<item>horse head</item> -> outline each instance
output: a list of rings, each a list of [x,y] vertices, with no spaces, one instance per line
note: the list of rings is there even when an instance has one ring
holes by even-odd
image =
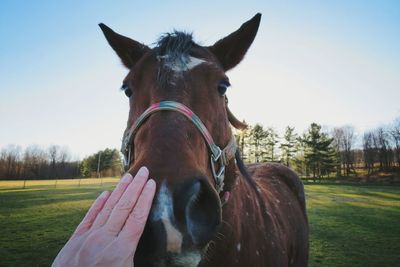
[[[236,144],[231,131],[230,124],[237,128],[246,127],[234,117],[227,107],[226,91],[230,85],[229,80],[225,72],[236,66],[242,59],[255,38],[262,14],[257,14],[234,32],[210,46],[202,46],[194,42],[191,33],[175,32],[163,35],[152,48],[115,32],[102,23],[100,26],[107,40],[129,71],[122,84],[122,88],[129,98],[130,108],[126,131],[123,137],[122,151],[124,155],[128,171],[133,174],[142,166],[147,166],[150,171],[150,175],[157,183],[158,187],[149,218],[135,256],[135,266],[197,266],[202,259],[202,252],[216,236],[222,222],[222,206],[224,198],[235,182],[235,158]]]

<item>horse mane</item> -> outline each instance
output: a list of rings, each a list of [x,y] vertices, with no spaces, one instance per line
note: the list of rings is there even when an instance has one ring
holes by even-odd
[[[257,185],[255,181],[249,173],[241,157],[240,151],[238,149],[235,154],[235,158],[236,160],[237,166],[240,172],[243,176],[248,184],[257,192]]]

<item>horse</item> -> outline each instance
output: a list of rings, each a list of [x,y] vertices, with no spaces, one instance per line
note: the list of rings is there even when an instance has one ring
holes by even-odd
[[[115,32],[103,23],[99,24],[109,44],[129,71],[122,83],[122,89],[129,99],[130,109],[121,149],[124,156],[127,171],[134,175],[141,166],[147,166],[151,176],[157,182],[157,191],[144,232],[139,242],[134,259],[134,267],[223,266],[308,266],[308,225],[303,184],[295,173],[285,166],[275,163],[252,164],[245,166],[238,150],[231,126],[240,129],[247,127],[229,110],[226,94],[230,86],[226,72],[240,63],[256,36],[261,18],[260,12],[235,31],[210,46],[201,46],[193,40],[192,33],[177,31],[163,34],[154,46],[150,47]]]

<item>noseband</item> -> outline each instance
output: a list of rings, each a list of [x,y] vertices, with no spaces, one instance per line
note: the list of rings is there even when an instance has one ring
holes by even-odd
[[[135,135],[140,127],[146,120],[149,117],[154,113],[160,111],[175,111],[181,113],[193,123],[202,135],[210,150],[210,159],[211,171],[215,182],[217,193],[223,192],[224,182],[225,167],[229,164],[229,160],[233,158],[237,149],[236,141],[233,135],[225,148],[221,149],[214,141],[208,130],[198,116],[186,106],[178,102],[172,101],[161,101],[163,102],[155,103],[148,108],[139,116],[131,127],[125,131],[122,144],[121,151],[125,157],[125,167],[129,167],[131,162],[131,157],[132,143]],[[217,171],[215,166],[218,161],[219,168]]]

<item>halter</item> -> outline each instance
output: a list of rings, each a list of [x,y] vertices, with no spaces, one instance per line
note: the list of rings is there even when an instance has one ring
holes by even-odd
[[[131,145],[134,137],[140,127],[145,121],[150,116],[154,113],[160,111],[175,111],[181,113],[193,123],[201,133],[209,148],[210,152],[210,159],[211,171],[215,182],[217,193],[223,192],[224,182],[225,167],[229,164],[229,160],[233,158],[237,149],[236,141],[233,135],[225,148],[221,150],[219,146],[215,144],[214,140],[205,126],[198,116],[186,106],[178,102],[172,101],[163,101],[158,103],[153,104],[148,108],[139,116],[131,127],[125,131],[122,144],[121,151],[125,157],[125,166],[129,167],[131,160]],[[219,168],[217,171],[215,164],[219,161]]]

